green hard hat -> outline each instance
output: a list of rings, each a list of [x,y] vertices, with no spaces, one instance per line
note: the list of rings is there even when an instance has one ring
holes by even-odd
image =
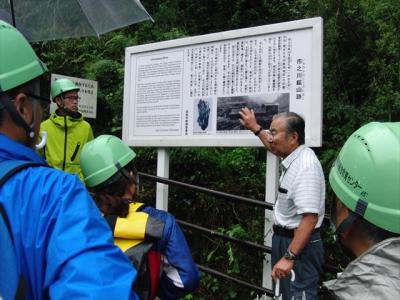
[[[394,233],[400,233],[400,122],[392,123],[386,123],[372,122],[362,127],[353,133],[348,139],[341,150],[329,174],[329,181],[332,188],[338,198],[348,208],[368,221],[378,227]]]
[[[80,158],[80,164],[84,178],[87,187],[95,187],[105,182],[131,161],[134,159],[136,155],[134,151],[127,146],[121,139],[111,135],[101,135],[93,140],[85,144],[82,150]]]
[[[55,80],[51,86],[51,96],[54,102],[56,97],[63,93],[71,91],[79,91],[79,89],[74,83],[74,82],[69,79],[63,78],[61,79]]]
[[[0,20],[0,91],[7,91],[23,84],[40,76],[47,71],[46,65],[39,59],[26,39],[18,30],[4,21]]]

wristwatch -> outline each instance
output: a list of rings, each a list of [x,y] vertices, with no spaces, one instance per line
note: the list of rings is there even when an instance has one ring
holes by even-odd
[[[297,255],[296,255],[288,249],[287,249],[283,256],[286,259],[291,260],[295,260],[297,259]]]
[[[258,136],[263,129],[261,126],[260,126],[258,130],[254,132],[254,135]]]

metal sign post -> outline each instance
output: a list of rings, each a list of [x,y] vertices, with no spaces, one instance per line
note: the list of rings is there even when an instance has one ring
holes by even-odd
[[[167,178],[169,178],[169,152],[167,148],[158,148],[157,171],[157,176]],[[160,183],[157,183],[156,190],[156,208],[161,210],[168,211],[168,185]]]
[[[279,158],[267,150],[266,161],[267,159],[266,170],[266,179],[265,196],[265,200],[267,203],[274,204],[275,202],[279,181]],[[265,210],[264,238],[264,244],[267,246],[272,247],[272,235],[273,215],[273,211],[269,210]],[[270,254],[266,254],[263,263],[263,271],[262,286],[269,289],[272,289],[272,285],[271,272],[272,271],[271,256]]]

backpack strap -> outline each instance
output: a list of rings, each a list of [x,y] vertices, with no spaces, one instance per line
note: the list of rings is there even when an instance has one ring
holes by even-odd
[[[4,270],[13,273],[6,275],[8,279],[15,283],[15,285],[2,286],[5,290],[1,290],[1,294],[5,293],[17,300],[21,299],[25,299],[26,289],[26,280],[16,269],[17,258],[16,258],[15,254],[13,237],[9,220],[3,207],[0,202],[0,226],[4,228],[0,228],[5,234],[2,238],[2,246],[7,247],[7,249],[2,249],[2,254],[7,257],[7,263],[11,270]],[[18,160],[5,160],[0,162],[0,187],[13,175],[25,168],[32,166],[49,166],[44,163],[33,162]]]
[[[45,163],[35,162],[19,160],[5,160],[0,162],[0,187],[13,175],[25,168],[32,166],[45,166],[50,167]]]
[[[8,272],[1,274],[0,292],[0,296],[4,297],[4,299],[10,299],[21,300],[25,298],[26,288],[26,281],[24,277],[16,270],[16,264],[17,264],[13,242],[12,234],[10,224],[2,205],[0,204],[0,230],[2,235],[1,240],[1,248],[2,248],[0,256],[2,257],[2,269],[0,272]]]
[[[113,215],[109,214],[111,215],[104,215],[104,218],[109,226],[113,234],[114,234],[114,232],[118,215]]]
[[[161,275],[161,263],[162,265],[161,258],[161,253],[153,250],[150,250],[147,255],[147,259],[149,268],[150,284],[150,299],[154,299],[157,297],[159,284]]]

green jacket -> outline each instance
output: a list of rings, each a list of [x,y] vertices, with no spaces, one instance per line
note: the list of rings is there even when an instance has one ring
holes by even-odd
[[[84,120],[82,114],[77,118],[73,118],[69,116],[62,116],[52,113],[49,118],[41,123],[40,131],[47,131],[48,135],[46,146],[38,152],[43,156],[51,166],[78,175],[83,182],[83,175],[80,166],[80,154],[84,144],[93,139],[93,133],[90,124]]]

